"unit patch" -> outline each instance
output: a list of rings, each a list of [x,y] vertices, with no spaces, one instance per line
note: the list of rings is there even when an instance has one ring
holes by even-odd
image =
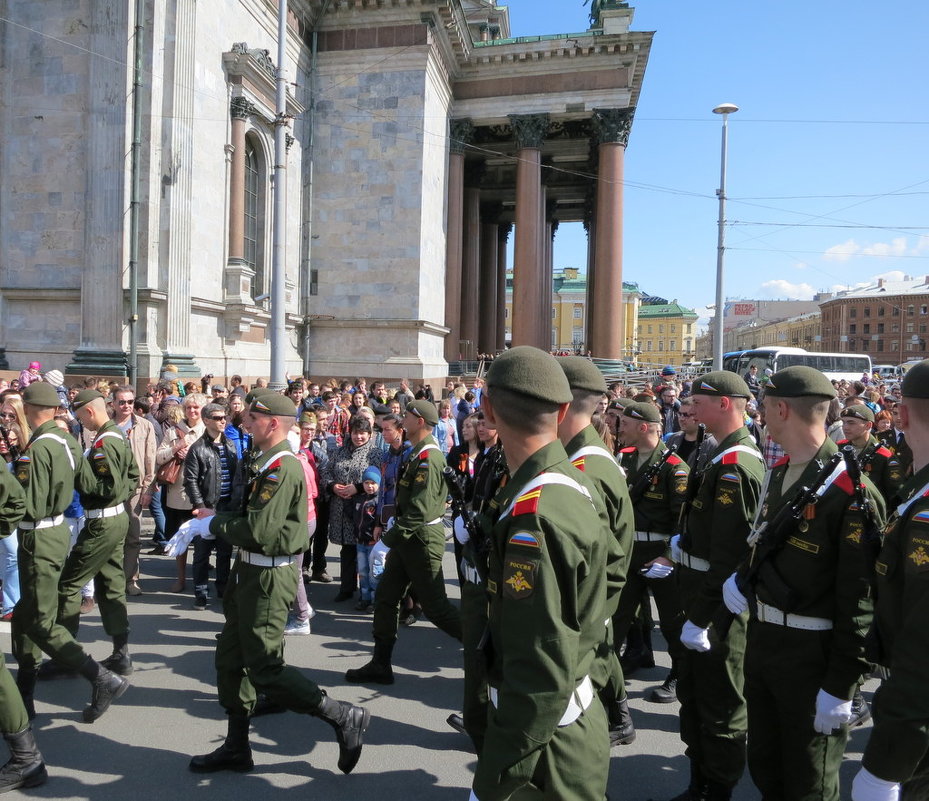
[[[504,592],[507,597],[514,599],[522,599],[530,596],[534,588],[536,564],[508,560],[505,567],[503,576]]]
[[[517,532],[510,537],[509,544],[538,548],[541,547],[538,538],[534,535],[528,532]]]
[[[924,545],[919,545],[908,554],[907,559],[913,563],[918,569],[924,569],[929,566],[929,553]]]

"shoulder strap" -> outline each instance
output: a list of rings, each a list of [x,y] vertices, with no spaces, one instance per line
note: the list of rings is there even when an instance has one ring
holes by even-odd
[[[510,514],[521,497],[540,488],[545,485],[556,484],[569,487],[580,493],[592,503],[592,499],[587,489],[570,477],[555,473],[542,473],[532,479],[515,495],[513,499],[500,515],[500,519]]]
[[[625,477],[625,471],[611,455],[607,449],[601,446],[595,445],[588,445],[581,448],[572,454],[569,455],[569,459],[572,463],[587,456],[596,455],[606,459],[619,472],[622,477]]]
[[[73,454],[66,440],[62,437],[50,432],[48,432],[36,437],[35,441],[46,439],[60,443],[64,447],[72,472],[75,468],[75,464]]]
[[[901,518],[904,517],[911,505],[917,500],[929,494],[929,483],[928,483],[915,493],[906,501],[900,504],[897,508],[897,513]]]
[[[717,464],[725,457],[731,454],[740,453],[745,453],[763,461],[763,456],[759,453],[757,449],[743,445],[735,445],[725,450],[718,454],[711,460],[710,464]]]
[[[441,448],[437,445],[432,443],[427,443],[418,453],[417,458],[422,458],[423,454],[427,454],[428,451],[433,450],[441,452]]]
[[[283,458],[287,456],[296,458],[295,454],[292,451],[286,450],[274,454],[265,461],[257,471],[260,474],[271,468]]]
[[[91,447],[96,447],[99,442],[105,438],[108,437],[116,438],[125,441],[126,438],[120,433],[113,431],[106,431],[99,435],[93,442]]]

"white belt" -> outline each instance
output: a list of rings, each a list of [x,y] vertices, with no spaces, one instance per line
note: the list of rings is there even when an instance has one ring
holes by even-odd
[[[681,550],[679,563],[682,565],[699,572],[708,572],[710,569],[710,563],[708,560],[693,556],[685,551]]]
[[[64,521],[63,513],[55,516],[43,518],[37,521],[33,522],[22,521],[18,524],[18,528],[22,530],[35,530],[49,528],[62,524]]]
[[[239,554],[240,561],[255,566],[276,568],[276,567],[292,565],[294,562],[294,556],[290,555],[286,556],[268,556],[240,549]]]
[[[462,557],[460,564],[461,573],[466,580],[471,583],[477,585],[482,584],[480,577],[476,568],[471,565]]]
[[[425,525],[437,525],[442,523],[444,518],[440,517],[432,521],[427,522]]]
[[[85,509],[85,517],[89,519],[108,518],[115,517],[125,512],[125,505],[123,504],[122,504],[100,509]]]
[[[568,702],[567,708],[558,723],[558,727],[565,727],[576,721],[587,708],[589,708],[595,697],[595,691],[590,676],[586,675],[575,688]],[[494,707],[498,707],[498,688],[489,687],[489,698]]]
[[[648,542],[667,541],[671,535],[669,534],[662,534],[657,532],[639,531],[635,531],[634,540],[638,542]]]
[[[773,606],[757,601],[757,619],[761,622],[765,622],[796,629],[814,631],[827,631],[833,629],[833,622],[829,619],[805,616],[787,613]]]

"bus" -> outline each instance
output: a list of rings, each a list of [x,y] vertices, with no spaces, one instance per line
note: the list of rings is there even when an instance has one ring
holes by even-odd
[[[749,350],[731,352],[724,355],[723,368],[743,376],[753,364],[757,366],[759,379],[769,369],[774,372],[790,366],[803,365],[812,367],[825,375],[831,380],[840,380],[853,381],[860,380],[864,374],[871,375],[872,368],[870,357],[865,354],[833,353],[809,352],[802,348],[782,347],[766,347]]]

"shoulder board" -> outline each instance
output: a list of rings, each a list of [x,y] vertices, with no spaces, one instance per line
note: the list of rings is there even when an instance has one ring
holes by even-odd
[[[874,452],[878,455],[885,457],[889,457],[893,455],[890,450],[883,446],[881,446]]]
[[[841,445],[848,444],[850,440],[846,439],[841,439],[836,442],[837,445]]]
[[[667,464],[673,465],[677,465],[682,463],[682,459],[676,455],[671,455],[667,460]]]
[[[634,447],[625,447],[620,450],[620,453],[626,454],[630,453],[634,453],[638,450]]]
[[[579,470],[583,472],[585,471],[585,462],[586,456],[581,456],[576,459],[572,461],[572,465]]]
[[[429,456],[429,449],[425,449],[419,453],[418,458],[423,461],[428,460]]]
[[[778,467],[782,466],[787,465],[789,461],[789,457],[787,455],[783,455],[772,467],[772,469]]]
[[[533,514],[537,512],[539,500],[541,493],[541,488],[536,488],[517,499],[513,507],[512,516],[516,516],[524,514]]]
[[[721,460],[721,463],[725,465],[738,464],[738,452],[732,452],[724,455]]]
[[[849,495],[853,495],[855,491],[852,481],[847,472],[843,472],[833,483],[847,494]]]

